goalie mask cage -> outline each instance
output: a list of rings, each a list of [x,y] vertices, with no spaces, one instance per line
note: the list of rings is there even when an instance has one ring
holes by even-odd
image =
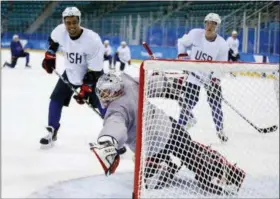
[[[142,63],[140,68],[138,116],[133,199],[148,198],[244,198],[279,198],[279,132],[278,128],[279,122],[279,69],[277,65],[269,64],[239,63],[168,60],[147,60]],[[230,139],[222,144],[217,135],[221,130]],[[270,132],[257,131],[259,129],[268,128]]]

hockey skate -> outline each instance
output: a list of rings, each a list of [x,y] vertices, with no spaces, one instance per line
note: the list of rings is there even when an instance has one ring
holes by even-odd
[[[49,148],[53,146],[55,141],[57,140],[57,135],[58,129],[56,130],[52,127],[51,126],[47,126],[46,128],[48,132],[48,135],[40,139],[42,140],[40,140],[41,148],[45,149],[43,148]]]
[[[6,60],[2,67],[3,68],[8,68],[13,69],[13,67],[9,66],[9,65],[7,61]]]
[[[3,67],[3,68],[7,66],[7,62],[5,62],[2,67]]]
[[[229,141],[228,140],[228,138],[222,130],[220,131],[218,131],[217,134],[218,137],[222,143]]]
[[[27,69],[31,69],[32,67],[30,65],[26,64],[25,67]]]

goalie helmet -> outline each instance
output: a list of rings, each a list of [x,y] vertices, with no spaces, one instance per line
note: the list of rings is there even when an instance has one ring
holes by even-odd
[[[121,78],[111,73],[107,73],[109,74],[104,74],[99,78],[97,82],[95,91],[103,107],[107,107],[109,104],[111,102],[117,99],[124,94],[124,84]]]
[[[64,23],[64,18],[70,16],[74,16],[78,17],[79,21],[79,25],[81,22],[81,14],[80,10],[76,7],[68,7],[63,11],[62,15],[62,19]]]
[[[218,26],[221,24],[221,19],[219,15],[215,13],[210,13],[207,15],[206,16],[204,20],[204,23],[208,21],[212,21],[217,23],[217,27]]]

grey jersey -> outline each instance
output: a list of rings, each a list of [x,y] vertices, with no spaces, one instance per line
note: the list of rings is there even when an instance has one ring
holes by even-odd
[[[110,103],[104,118],[103,128],[98,136],[108,135],[114,137],[118,142],[118,147],[121,148],[125,143],[129,146],[132,151],[135,151],[136,137],[137,122],[138,102],[138,89],[139,85],[137,81],[132,78],[125,73],[120,76],[124,83],[124,95]],[[145,135],[142,136],[146,140],[145,143],[155,143],[153,142],[148,142],[154,140],[159,140],[158,145],[145,146],[154,148],[148,151],[158,152],[164,145],[167,141],[168,136],[171,129],[171,122],[166,114],[161,110],[157,108],[152,103],[146,102],[144,106],[145,111],[147,116],[145,121],[143,121],[143,129],[145,129]],[[151,86],[155,84],[150,80],[149,89],[153,93],[157,91]],[[154,95],[150,95],[150,97],[157,97]]]
[[[98,136],[100,137],[104,135],[108,135],[114,137],[118,142],[121,148],[124,144],[128,144],[130,148],[134,151],[136,139],[136,126],[137,120],[138,98],[138,83],[132,79],[126,74],[122,74],[121,77],[124,83],[124,95],[110,103],[104,118],[103,128]]]

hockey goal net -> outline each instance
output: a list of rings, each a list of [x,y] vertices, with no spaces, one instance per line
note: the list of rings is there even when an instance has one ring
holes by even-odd
[[[236,198],[279,197],[279,82],[278,65],[269,64],[230,63],[169,60],[147,60],[142,63],[140,69],[137,139],[135,159],[134,191],[133,195],[135,199],[144,198],[205,198],[231,197]]]

